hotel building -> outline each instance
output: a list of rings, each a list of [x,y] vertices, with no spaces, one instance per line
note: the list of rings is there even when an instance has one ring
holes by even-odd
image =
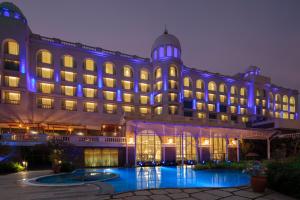
[[[118,52],[42,36],[32,32],[25,17],[19,9],[11,3],[0,3],[0,115],[1,145],[28,146],[54,141],[72,145],[78,148],[78,154],[84,166],[111,166],[134,165],[140,162],[197,162],[205,160],[239,160],[239,145],[244,139],[265,140],[267,154],[270,158],[270,139],[277,134],[292,133],[300,129],[298,118],[298,91],[281,87],[272,83],[270,78],[261,74],[258,67],[250,66],[244,72],[229,76],[188,67],[181,58],[183,54],[179,40],[167,30],[155,40],[152,46],[150,59]]]

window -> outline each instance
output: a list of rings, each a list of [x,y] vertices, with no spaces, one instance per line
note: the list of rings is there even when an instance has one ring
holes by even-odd
[[[139,83],[139,90],[142,92],[149,92],[150,91],[150,87],[149,84],[141,83]]]
[[[192,98],[192,91],[190,90],[184,90],[184,98]]]
[[[48,68],[37,68],[37,76],[41,78],[48,79],[53,79],[53,71],[55,70]]]
[[[20,78],[18,77],[9,76],[5,76],[5,86],[12,87],[17,87],[19,86],[19,82]]]
[[[125,93],[123,93],[123,100],[125,103],[129,103],[133,102],[133,94]]]
[[[76,80],[76,73],[72,72],[65,71],[61,71],[61,75],[62,81],[75,82]]]
[[[84,97],[91,98],[95,98],[97,95],[97,90],[92,88],[83,88],[83,91]]]
[[[214,94],[208,94],[208,100],[212,102],[215,101],[216,101],[216,95]]]
[[[168,94],[169,98],[169,101],[173,102],[177,102],[178,97],[177,94],[178,93],[170,93]]]
[[[91,102],[85,102],[84,105],[84,111],[87,112],[97,112],[97,103]]]
[[[172,47],[171,46],[167,46],[167,56],[170,57],[172,56]]]
[[[38,108],[49,109],[53,109],[54,105],[53,102],[55,101],[51,98],[39,98],[38,101]]]
[[[132,106],[122,106],[123,112],[134,112],[134,107]]]
[[[244,98],[240,98],[240,104],[242,105],[246,105],[247,103],[247,99]]]
[[[160,47],[159,50],[159,56],[160,58],[164,57],[165,53],[164,52],[164,47]]]
[[[208,104],[208,110],[211,112],[215,111],[215,105],[213,104]]]
[[[145,115],[150,113],[150,109],[146,107],[140,107],[139,110],[142,115]]]
[[[178,82],[174,80],[170,80],[168,81],[169,83],[169,89],[178,89]]]
[[[230,109],[231,113],[237,113],[237,107],[235,106],[230,106]]]
[[[19,44],[15,41],[11,40],[7,42],[7,48],[6,46],[7,50],[6,53],[11,54],[9,55],[14,55],[18,56],[19,54]]]
[[[155,115],[161,115],[163,110],[162,106],[157,106],[159,107],[155,107],[154,111]]]
[[[169,68],[169,76],[172,77],[177,77],[177,67],[175,65],[171,65]]]
[[[162,101],[162,94],[157,94],[155,97],[155,103],[161,103]]]
[[[143,68],[140,72],[140,79],[143,80],[149,80],[149,74],[148,70],[144,69]]]
[[[117,106],[113,104],[104,104],[104,112],[110,114],[115,114],[117,110]]]
[[[172,105],[168,107],[169,109],[169,114],[173,115],[178,114],[178,107],[174,105]]]
[[[20,92],[8,92],[6,90],[2,96],[2,100],[3,98],[4,103],[11,104],[20,104],[21,97]]]
[[[295,98],[294,97],[290,97],[290,105],[295,105]]]
[[[205,96],[203,92],[196,92],[196,98],[199,100],[204,100],[204,96]]]
[[[116,82],[115,79],[109,78],[103,78],[104,82],[104,86],[106,87],[113,88],[116,86]]]
[[[245,115],[243,114],[247,114],[247,109],[245,108],[240,108],[240,114]]]
[[[196,88],[199,89],[203,90],[204,88],[204,84],[203,80],[199,79],[196,81]]]
[[[148,104],[149,102],[149,96],[147,96],[141,95],[140,98],[140,104]]]
[[[288,97],[289,96],[285,95],[284,94],[282,102],[284,103],[288,103]]]
[[[230,91],[231,94],[233,95],[237,95],[237,87],[235,86],[231,86]]]
[[[205,113],[199,112],[198,114],[197,112],[197,116],[200,120],[201,119],[207,118],[206,117]]]
[[[230,97],[230,103],[233,104],[237,104],[238,100],[237,102],[238,99],[234,97]]]
[[[221,95],[219,96],[220,100],[221,103],[225,103],[226,101],[226,96],[225,95]]]
[[[86,59],[85,60],[84,65],[84,69],[88,71],[96,71],[95,63],[93,59],[88,58]]]
[[[75,96],[76,92],[76,87],[72,86],[61,86],[62,94],[68,96]]]
[[[200,102],[199,104],[199,101],[196,105],[197,110],[201,111],[205,109],[205,104]]]
[[[222,93],[226,93],[226,87],[224,83],[221,83],[219,86],[219,92]]]
[[[111,101],[115,100],[116,96],[116,92],[108,91],[103,91],[103,96],[105,100],[111,100]]]
[[[155,71],[155,79],[161,78],[162,76],[162,70],[159,66]]]
[[[84,83],[90,85],[95,85],[96,83],[97,77],[93,75],[83,75]]]
[[[208,90],[211,91],[216,91],[216,83],[212,81],[208,83]]]
[[[131,67],[126,65],[126,66],[123,67],[123,76],[126,77],[131,77],[129,78],[133,77],[132,67],[131,69]]]
[[[242,121],[243,123],[247,123],[249,120],[249,118],[247,117],[242,117]]]
[[[65,110],[71,111],[75,111],[77,110],[76,106],[77,108],[77,101],[73,100],[63,100],[62,103],[62,109]]]
[[[49,51],[45,50],[41,50],[38,54],[38,61],[45,64],[52,64],[52,55]]]
[[[281,95],[280,94],[276,94],[275,97],[275,102],[280,103],[281,103]]]
[[[66,67],[73,68],[74,66],[74,62],[73,57],[69,55],[65,55],[64,57],[63,55],[63,66]]]
[[[39,83],[39,92],[45,93],[47,94],[51,94],[53,92],[54,88],[54,84],[46,83]]]
[[[4,69],[9,70],[15,71],[19,71],[20,69],[20,62],[15,60],[4,59]]]
[[[256,89],[256,97],[260,97],[261,96],[260,91],[259,89]]]
[[[246,91],[247,93],[246,88],[242,87],[241,89],[240,87],[240,96],[246,96]]]
[[[115,71],[113,63],[109,62],[107,62],[106,64],[105,62],[104,69],[105,74],[115,75]]]
[[[228,116],[226,115],[221,115],[221,121],[228,121]]]
[[[122,89],[128,90],[132,90],[133,88],[133,84],[134,86],[133,82],[129,81],[122,81]]]
[[[185,77],[183,81],[184,88],[185,87],[191,87],[191,79],[189,77]]]
[[[156,81],[155,88],[157,91],[158,91],[162,89],[162,84],[163,82],[162,81],[158,81],[157,83]]]

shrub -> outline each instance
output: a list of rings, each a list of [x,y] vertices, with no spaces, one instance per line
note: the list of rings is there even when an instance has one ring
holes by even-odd
[[[0,173],[2,174],[13,173],[17,172],[22,171],[25,169],[23,166],[18,163],[14,162],[6,162],[4,163],[0,163]]]
[[[214,162],[210,161],[202,164],[198,164],[193,168],[196,170],[214,169],[229,169],[238,170],[242,170],[246,168],[248,164],[247,162]]]
[[[60,171],[61,172],[71,172],[75,170],[75,167],[72,163],[68,162],[63,162],[62,164],[61,162],[60,168],[61,166]]]

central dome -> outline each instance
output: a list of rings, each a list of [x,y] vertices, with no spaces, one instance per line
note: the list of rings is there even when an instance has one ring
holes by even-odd
[[[159,47],[167,45],[169,45],[179,49],[180,52],[181,50],[181,46],[179,40],[174,35],[170,34],[169,34],[167,30],[165,30],[164,34],[161,35],[157,38],[152,46],[151,52],[152,52]]]

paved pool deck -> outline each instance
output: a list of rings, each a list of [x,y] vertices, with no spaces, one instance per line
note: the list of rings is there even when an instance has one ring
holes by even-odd
[[[214,189],[208,188],[186,189],[158,189],[144,190],[115,194],[103,194],[103,189],[107,189],[105,184],[98,183],[86,184],[82,186],[64,187],[42,187],[25,185],[22,180],[44,175],[52,174],[50,170],[44,170],[42,171],[28,171],[5,175],[0,175],[0,199],[7,200],[48,200],[73,199],[80,200],[78,199],[87,200],[106,200],[110,199],[119,200],[175,200],[179,199],[190,200],[215,200],[219,199],[226,200],[247,200],[251,199],[260,200],[291,200],[295,199],[268,189],[265,193],[255,193],[251,191],[251,188],[247,187]]]

